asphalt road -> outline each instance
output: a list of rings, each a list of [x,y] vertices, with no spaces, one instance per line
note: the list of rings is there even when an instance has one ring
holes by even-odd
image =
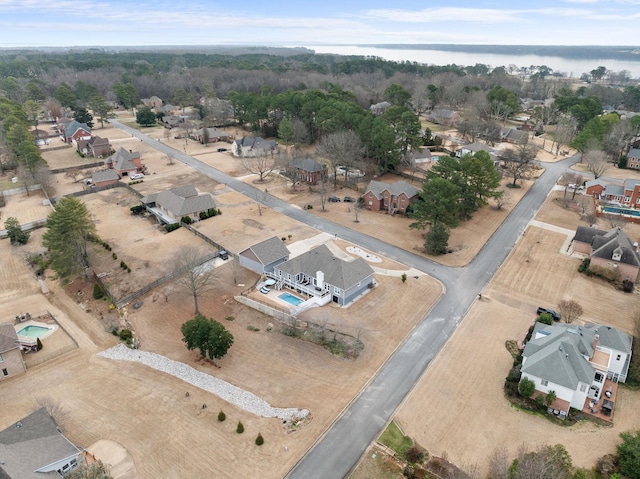
[[[350,473],[373,440],[378,437],[402,401],[411,390],[449,338],[472,304],[503,262],[551,190],[562,172],[577,160],[577,155],[553,164],[544,164],[546,170],[512,211],[469,265],[462,268],[447,267],[387,243],[318,217],[225,174],[187,155],[122,124],[116,120],[109,120],[112,124],[137,137],[160,151],[170,155],[213,179],[230,187],[296,220],[359,245],[367,249],[411,266],[436,278],[443,284],[445,291],[433,308],[427,313],[355,399],[345,409],[325,433],[291,470],[286,477],[292,479],[330,479],[343,478]]]

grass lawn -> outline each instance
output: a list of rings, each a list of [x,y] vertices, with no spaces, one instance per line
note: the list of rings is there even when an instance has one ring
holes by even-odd
[[[23,185],[17,184],[13,184],[11,181],[10,176],[6,175],[8,176],[0,177],[0,191],[2,191],[20,187]]]
[[[406,453],[414,444],[412,439],[401,432],[395,421],[392,421],[379,438],[379,442],[392,449],[401,457],[406,458]]]

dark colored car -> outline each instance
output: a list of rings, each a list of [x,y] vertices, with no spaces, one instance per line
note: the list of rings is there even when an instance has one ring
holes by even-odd
[[[340,198],[339,198],[335,196],[330,196],[328,199],[329,202],[339,202],[341,201]]]
[[[349,196],[345,196],[343,200],[345,202],[355,202],[355,199],[354,198]]]
[[[555,311],[551,309],[541,307],[537,307],[537,315],[539,315],[543,313],[547,313],[551,315],[552,316],[554,321],[560,321],[561,317],[560,314]]]
[[[220,152],[226,152],[227,150],[227,148],[218,148],[217,151]]]
[[[223,260],[227,260],[228,258],[228,252],[226,250],[223,250],[219,251],[219,257]]]

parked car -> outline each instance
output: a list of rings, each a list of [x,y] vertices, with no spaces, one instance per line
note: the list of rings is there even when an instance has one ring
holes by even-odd
[[[544,314],[542,313],[547,313],[551,315],[552,316],[554,321],[560,321],[561,317],[560,314],[555,311],[554,310],[542,307],[538,307],[537,310],[537,315]]]
[[[146,176],[144,174],[140,173],[135,173],[130,175],[130,179],[135,180],[142,179]]]
[[[341,201],[340,198],[339,198],[335,196],[330,196],[328,199],[329,202],[339,202]]]
[[[580,191],[584,190],[584,186],[583,185],[575,184],[569,184],[568,187],[568,189],[574,191],[572,190]]]
[[[223,260],[227,260],[228,258],[228,252],[225,250],[220,250],[218,254],[221,259]]]
[[[343,199],[344,202],[355,202],[355,199],[354,198],[349,196],[345,196]]]
[[[228,151],[227,148],[221,148],[223,147],[219,148],[216,150],[219,152],[224,152]]]

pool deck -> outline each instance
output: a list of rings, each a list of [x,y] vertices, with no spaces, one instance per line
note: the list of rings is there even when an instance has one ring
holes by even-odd
[[[35,326],[48,329],[49,331],[38,337],[43,340],[51,335],[58,329],[58,325],[48,324],[32,320],[28,320],[14,325],[15,330],[19,340],[20,344],[28,346],[34,346],[37,342],[36,337],[26,336],[20,335],[19,332],[26,327],[31,326]]]

